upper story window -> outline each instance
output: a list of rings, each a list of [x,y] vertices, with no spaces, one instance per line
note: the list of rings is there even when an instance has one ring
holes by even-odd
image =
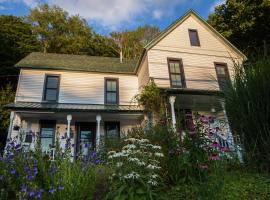
[[[46,75],[45,80],[44,92],[43,96],[43,100],[46,101],[57,101],[58,99],[59,88],[60,76],[58,75]]]
[[[168,59],[168,63],[170,78],[171,87],[176,87],[185,88],[186,86],[185,80],[184,71],[181,59]]]
[[[118,79],[116,79],[106,78],[105,81],[105,103],[108,104],[118,104],[119,102],[119,98],[118,83]]]
[[[217,80],[219,85],[220,90],[225,90],[228,85],[230,82],[230,78],[227,65],[226,63],[215,63],[215,67],[217,76]]]
[[[194,29],[189,29],[188,32],[189,30],[189,35],[191,46],[200,46],[199,36],[198,35],[198,31]]]

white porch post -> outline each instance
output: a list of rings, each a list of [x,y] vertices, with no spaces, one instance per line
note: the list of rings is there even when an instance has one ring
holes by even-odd
[[[97,124],[96,137],[96,149],[98,150],[100,143],[100,125],[101,117],[102,116],[98,115],[96,117]]]
[[[176,128],[176,119],[174,105],[176,97],[175,96],[171,96],[170,95],[169,100],[171,107],[171,111],[172,123],[172,127],[175,132]]]
[[[226,112],[225,105],[224,101],[222,99],[220,102],[223,110],[224,116],[224,120],[228,135],[227,139],[231,144],[236,151],[237,155],[238,158],[240,162],[243,162],[242,154],[240,150],[238,145],[235,145],[234,140],[230,127]]]
[[[10,122],[8,132],[7,139],[11,138],[11,134],[13,126],[13,123],[15,115],[14,111],[11,111],[10,116]]]
[[[70,126],[72,118],[72,115],[68,114],[70,115],[67,115],[67,120],[68,124],[67,131],[67,138],[70,138]]]

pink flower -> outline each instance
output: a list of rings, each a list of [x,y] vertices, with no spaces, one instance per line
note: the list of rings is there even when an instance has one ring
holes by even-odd
[[[200,163],[199,168],[203,170],[208,170],[208,165],[206,164],[201,164]]]
[[[230,148],[226,147],[220,147],[220,150],[224,152],[230,152],[231,151]]]
[[[207,117],[203,115],[200,117],[200,121],[203,123],[208,123],[209,121],[208,117]]]
[[[216,142],[215,141],[212,145],[212,147],[217,148],[221,146]]]
[[[218,154],[217,153],[213,153],[207,158],[210,160],[220,160],[220,158]]]

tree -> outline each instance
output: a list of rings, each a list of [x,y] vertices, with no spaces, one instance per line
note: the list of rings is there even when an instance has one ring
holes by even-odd
[[[228,39],[240,49],[247,53],[254,50],[254,47],[257,48],[261,47],[265,43],[270,46],[270,1],[268,0],[226,0],[225,3],[216,7],[214,13],[210,14],[208,18],[208,22],[218,31],[224,36]]]
[[[31,26],[23,21],[22,19],[15,16],[8,16],[0,15],[0,25],[1,29],[0,34],[0,87],[6,85],[6,83],[11,82],[14,89],[17,81],[18,69],[13,66],[16,63],[26,55],[31,52],[39,49],[36,39],[35,35],[31,31]]]
[[[32,24],[32,29],[36,34],[41,46],[41,48],[44,53],[48,52],[53,53],[64,53],[79,54],[82,50],[87,48],[88,41],[92,37],[93,33],[92,29],[88,25],[86,21],[77,15],[73,16],[69,16],[69,14],[61,8],[55,5],[51,6],[51,7],[47,4],[41,4],[35,8],[31,10],[29,16],[27,17],[27,21]]]
[[[1,144],[2,146],[5,142],[9,125],[10,121],[9,119],[10,113],[7,109],[4,108],[5,105],[9,103],[14,101],[15,93],[11,85],[9,84],[4,87],[1,88],[0,93],[0,150],[1,148]]]
[[[115,51],[120,55],[120,60],[122,60],[122,58],[132,59],[136,59],[140,56],[144,46],[152,40],[156,35],[160,33],[159,27],[146,25],[144,26],[140,26],[134,30],[125,30],[121,32],[114,32],[110,33],[110,37],[114,42],[116,45],[116,49],[114,46]]]

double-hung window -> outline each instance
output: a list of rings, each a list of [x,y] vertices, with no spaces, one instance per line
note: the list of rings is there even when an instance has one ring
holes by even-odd
[[[44,92],[43,96],[43,100],[46,101],[56,102],[58,99],[59,88],[60,76],[58,75],[46,75],[45,80]]]
[[[40,123],[40,140],[43,151],[47,151],[48,150],[54,145],[55,133],[56,121],[45,121],[41,120]]]
[[[220,90],[224,91],[228,85],[228,84],[232,83],[230,82],[230,78],[227,65],[226,63],[215,63],[215,67],[217,76],[217,80],[219,85]]]
[[[108,104],[118,104],[119,102],[119,98],[118,79],[106,78],[105,79],[105,103]]]
[[[189,34],[190,42],[191,46],[200,46],[199,36],[198,35],[198,31],[194,29],[190,29],[188,30]]]
[[[118,139],[120,136],[120,123],[118,122],[105,122],[105,134],[106,138],[111,139]]]
[[[168,59],[168,63],[170,78],[171,87],[185,88],[186,86],[185,80],[184,71],[182,63],[183,62],[179,59]]]

